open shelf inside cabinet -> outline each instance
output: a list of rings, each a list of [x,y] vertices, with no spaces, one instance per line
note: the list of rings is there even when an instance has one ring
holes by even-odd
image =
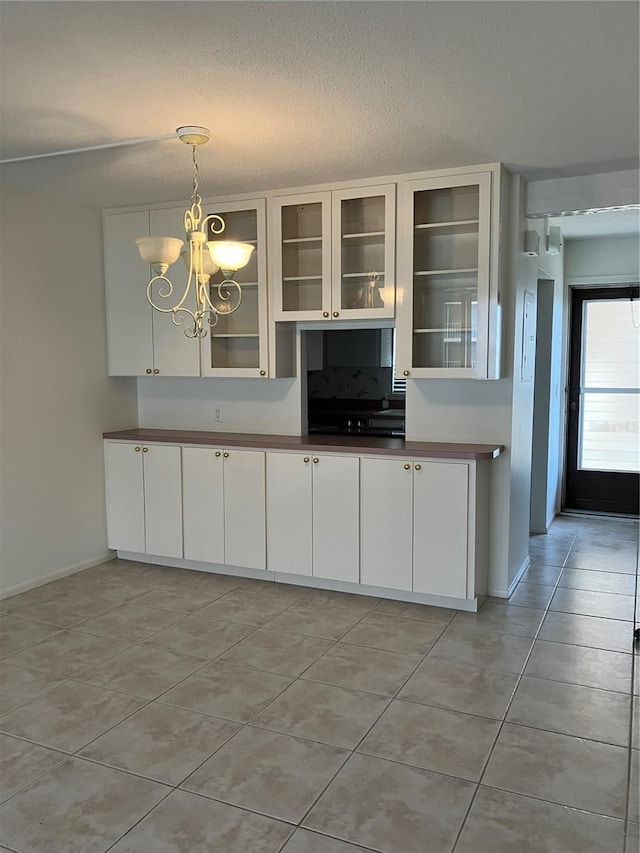
[[[282,310],[288,312],[317,311],[322,309],[323,261],[322,212],[322,202],[314,202],[306,204],[287,205],[281,208],[282,226]]]
[[[214,335],[211,339],[211,365],[215,368],[259,368],[260,362],[259,335]]]
[[[467,186],[457,186],[419,191],[415,194],[414,209],[414,224],[416,228],[423,227],[450,227],[455,224],[459,227],[473,223],[477,225],[479,218],[479,188],[477,184],[471,184]]]
[[[392,301],[385,292],[386,248],[386,195],[374,196],[342,199],[340,205],[340,241],[341,305],[343,309],[366,309],[383,308]]]
[[[433,276],[428,278],[417,279],[414,289],[413,306],[413,367],[434,368],[472,368],[476,366],[478,289],[477,281],[468,277]]]
[[[255,210],[239,210],[235,211],[220,212],[216,211],[221,217],[225,223],[225,228],[223,232],[219,234],[212,233],[211,228],[213,223],[209,222],[209,240],[229,240],[257,245],[257,218]]]

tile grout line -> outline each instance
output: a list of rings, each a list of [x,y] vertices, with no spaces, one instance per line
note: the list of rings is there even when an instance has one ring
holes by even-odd
[[[484,777],[507,719],[511,707],[536,643],[544,622],[562,575],[563,568],[556,581],[553,593],[544,610],[544,614],[534,636],[528,653],[523,663],[505,710],[496,735],[485,761],[470,802],[459,827],[458,831],[451,849],[451,853],[455,853],[466,824],[482,785],[482,781]],[[565,563],[573,546],[573,541],[568,550]]]

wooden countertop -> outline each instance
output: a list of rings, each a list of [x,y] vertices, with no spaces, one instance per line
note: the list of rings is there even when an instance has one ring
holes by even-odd
[[[477,460],[488,460],[497,458],[504,450],[503,445],[463,443],[407,441],[401,438],[323,435],[305,435],[297,436],[262,434],[226,433],[214,431],[201,431],[158,429],[130,429],[103,433],[105,439],[150,443],[157,442],[176,444],[191,444],[227,447],[260,448],[270,450],[295,450],[312,453],[323,452],[386,455]]]

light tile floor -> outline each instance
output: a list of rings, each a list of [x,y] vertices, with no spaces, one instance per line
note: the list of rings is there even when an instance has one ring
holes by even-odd
[[[531,537],[531,565],[509,602],[491,599],[475,614],[222,576],[115,561],[0,602],[0,849],[23,853],[358,853],[635,853],[638,849],[639,689],[632,690],[632,650],[638,526],[634,522],[562,516],[547,536]]]

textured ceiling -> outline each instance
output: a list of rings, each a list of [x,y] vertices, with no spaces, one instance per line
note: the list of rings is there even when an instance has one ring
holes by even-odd
[[[530,178],[592,173],[638,166],[638,4],[629,2],[232,2],[0,2],[1,158],[167,133],[184,123],[210,126],[213,139],[200,155],[203,196],[488,162],[501,161]],[[100,206],[186,199],[190,189],[189,151],[174,140],[0,167],[0,179]]]

